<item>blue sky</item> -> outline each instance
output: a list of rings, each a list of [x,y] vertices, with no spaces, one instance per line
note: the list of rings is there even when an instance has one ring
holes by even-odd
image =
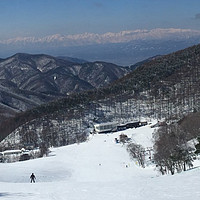
[[[146,29],[163,28],[187,28],[200,30],[200,0],[0,0],[0,39],[5,39],[17,37],[33,36],[40,37],[55,34],[79,34],[87,32],[94,33],[118,32],[124,30]]]

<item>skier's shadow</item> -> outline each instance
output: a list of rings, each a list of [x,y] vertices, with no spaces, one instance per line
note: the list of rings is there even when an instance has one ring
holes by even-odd
[[[0,193],[0,197],[9,196],[11,196],[11,194],[7,193]]]
[[[26,195],[22,193],[0,193],[0,197],[4,197],[9,196],[7,197],[12,196],[23,196],[23,197],[27,195],[28,196],[33,195],[31,194],[26,194]]]

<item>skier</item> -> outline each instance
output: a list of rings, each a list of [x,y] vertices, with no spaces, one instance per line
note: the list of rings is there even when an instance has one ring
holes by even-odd
[[[35,184],[35,180],[36,178],[33,172],[30,177],[31,181],[31,183],[34,182]]]

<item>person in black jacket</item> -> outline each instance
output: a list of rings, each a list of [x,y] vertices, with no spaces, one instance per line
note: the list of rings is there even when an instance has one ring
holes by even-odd
[[[33,172],[30,177],[31,181],[31,183],[34,182],[35,184],[35,180],[36,178]]]

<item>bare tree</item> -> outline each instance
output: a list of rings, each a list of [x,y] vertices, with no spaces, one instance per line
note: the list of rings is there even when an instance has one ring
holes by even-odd
[[[139,165],[143,167],[144,169],[145,165],[145,149],[140,145],[132,143],[129,143],[127,147],[127,149],[130,154],[130,155],[132,158],[137,160]]]

